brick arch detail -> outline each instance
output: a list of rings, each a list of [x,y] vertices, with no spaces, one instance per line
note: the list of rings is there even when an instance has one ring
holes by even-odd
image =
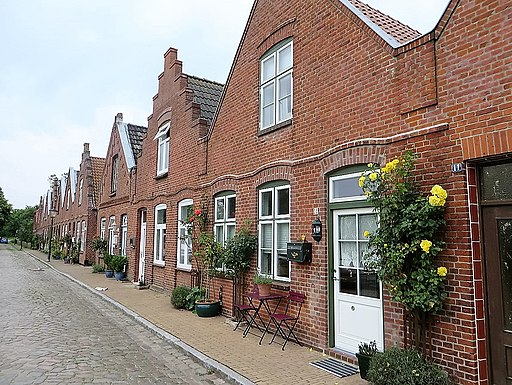
[[[292,171],[290,166],[276,166],[274,167],[268,168],[262,171],[254,178],[253,183],[253,188],[257,188],[261,185],[265,183],[280,180],[285,180],[290,181],[292,177]]]
[[[293,36],[294,29],[295,23],[295,18],[294,18],[284,22],[284,23],[277,27],[277,29],[273,31],[266,37],[263,40],[258,46],[257,49],[258,54],[260,57],[268,50],[276,44],[281,41],[285,39]]]
[[[214,196],[218,193],[224,191],[237,191],[238,188],[238,184],[235,180],[231,179],[221,179],[223,180],[216,181],[211,187],[210,191],[212,196]]]
[[[382,164],[385,158],[385,151],[383,146],[375,145],[368,145],[359,147],[347,148],[329,155],[320,161],[320,165],[322,172],[324,175],[343,167],[356,164],[375,163]]]

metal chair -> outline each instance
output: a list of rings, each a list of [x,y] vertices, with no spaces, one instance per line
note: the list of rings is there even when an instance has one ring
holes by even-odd
[[[287,297],[284,312],[280,313],[277,312],[270,315],[270,319],[276,327],[273,337],[269,344],[273,343],[278,333],[283,337],[284,341],[282,345],[282,350],[284,351],[286,345],[291,336],[299,346],[304,346],[298,339],[294,332],[295,327],[299,319],[302,306],[305,301],[305,295],[301,293],[290,291]],[[267,330],[271,322],[267,324]]]
[[[243,321],[247,322],[247,326],[243,334],[244,338],[247,334],[250,325],[254,324],[261,331],[263,331],[258,324],[255,322],[254,317],[251,313],[256,313],[257,309],[250,300],[248,304],[240,303],[242,304],[234,304],[235,311],[237,310],[240,316],[236,325],[233,331],[236,331],[242,322]],[[254,285],[251,294],[259,295],[259,290],[257,285]]]

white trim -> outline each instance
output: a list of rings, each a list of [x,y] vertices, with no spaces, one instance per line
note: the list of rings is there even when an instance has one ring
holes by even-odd
[[[128,129],[128,125],[122,122],[118,122],[117,127],[121,143],[126,164],[129,171],[135,166],[135,160],[133,155],[133,151],[129,140]]]
[[[166,134],[169,131],[170,127],[170,122],[167,122],[161,126],[160,127],[157,133],[153,139],[154,140],[156,140],[160,138]]]
[[[193,252],[192,245],[188,244],[184,239],[180,238],[181,231],[184,230],[187,234],[187,226],[182,223],[187,218],[182,218],[181,212],[184,207],[191,206],[193,207],[193,199],[183,199],[178,204],[178,212],[177,241],[177,259],[176,257],[177,268],[190,271],[192,268],[192,254]],[[180,262],[180,255],[182,246],[187,246],[185,254],[183,263]],[[190,264],[188,261],[190,258]]]
[[[362,173],[360,171],[355,173],[346,174],[330,177],[329,180],[329,203],[335,203],[351,201],[355,201],[366,200],[367,198],[359,187],[358,180]],[[344,198],[333,198],[333,185],[335,181],[340,180],[347,179],[351,179],[356,178],[356,186],[361,190],[361,195],[342,197]]]
[[[153,264],[161,266],[165,266],[165,246],[167,214],[167,204],[160,204],[155,207],[154,212],[154,245]],[[158,219],[158,212],[163,211],[161,210],[165,210],[165,222],[160,224],[157,223]],[[159,241],[157,244],[157,236],[159,233]]]

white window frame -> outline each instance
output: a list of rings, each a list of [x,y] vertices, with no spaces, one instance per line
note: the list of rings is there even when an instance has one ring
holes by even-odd
[[[192,241],[191,237],[188,237],[188,240],[183,238],[183,234],[187,234],[189,225],[183,223],[187,218],[182,218],[182,208],[189,206],[193,207],[193,199],[184,199],[178,203],[178,220],[177,255],[177,268],[187,270],[192,270],[192,256],[193,250],[192,245]],[[181,254],[181,250],[184,250],[183,261],[180,260]]]
[[[291,40],[282,46],[272,51],[260,59],[260,105],[259,109],[260,121],[260,130],[264,130],[275,125],[293,118],[293,40]],[[279,94],[279,80],[289,75],[290,77],[290,96],[291,110],[290,115],[280,119]],[[273,121],[265,126],[263,122],[263,114],[264,108],[263,101],[264,89],[272,85],[274,86],[273,95]],[[290,48],[291,52],[291,66],[285,68],[279,71],[279,53],[288,48]],[[272,60],[274,69],[273,76],[264,80],[264,63],[270,60]]]
[[[128,219],[127,214],[123,214],[122,216],[121,214],[121,253],[122,257],[127,255],[126,251],[127,239],[127,229]]]
[[[79,186],[79,194],[78,205],[80,205],[82,204],[83,190],[83,179],[84,178],[80,179]]]
[[[116,224],[115,220],[115,216],[110,216],[109,219],[109,227],[108,225],[109,233],[108,246],[109,254],[114,254],[114,250],[116,246],[117,242],[115,235],[115,228]]]
[[[159,176],[168,173],[169,159],[170,130],[170,122],[167,122],[161,126],[158,131],[153,140],[157,140],[157,176]]]
[[[106,224],[106,218],[102,217],[100,223],[100,238],[103,240],[105,240]]]
[[[360,195],[352,196],[348,196],[340,198],[334,198],[333,193],[334,195],[334,183],[339,180],[350,179],[354,179],[357,187],[358,185],[358,180],[361,176],[361,172],[355,172],[357,173],[343,174],[345,175],[334,176],[329,179],[329,203],[349,202],[353,201],[366,200],[367,198],[363,192],[360,188],[361,193]]]
[[[233,236],[236,228],[236,194],[230,194],[221,196],[215,198],[215,213],[214,228],[213,228],[215,239],[218,242],[223,245]],[[231,217],[229,216],[228,207],[228,199],[235,199],[235,215]],[[223,218],[217,218],[218,206],[221,201],[224,205]],[[217,229],[222,227],[222,232],[223,236],[222,239],[218,239],[217,234],[218,234]],[[231,236],[229,236],[228,228],[232,228]]]
[[[80,251],[84,251],[84,247],[86,240],[86,232],[87,228],[86,227],[86,223],[84,219],[82,222],[81,232]]]
[[[258,193],[258,205],[259,207],[258,212],[259,216],[258,225],[258,269],[262,274],[270,277],[277,281],[291,281],[291,263],[288,261],[288,277],[277,275],[279,256],[277,245],[277,229],[279,224],[288,224],[288,243],[290,239],[290,213],[291,189],[289,184],[260,189]],[[272,238],[271,261],[270,266],[271,270],[270,274],[266,274],[261,270],[262,266],[262,253],[263,245],[262,226],[265,225],[271,225]],[[288,214],[282,214],[278,215],[276,211],[278,206],[278,196],[277,192],[288,188]],[[271,215],[262,215],[262,202],[263,194],[267,192],[271,192],[271,196],[272,206]]]
[[[154,214],[154,224],[155,228],[154,237],[154,253],[153,264],[160,266],[165,266],[165,247],[166,233],[167,211],[167,204],[160,204],[155,207]],[[164,223],[158,223],[158,212],[164,210],[165,210]]]

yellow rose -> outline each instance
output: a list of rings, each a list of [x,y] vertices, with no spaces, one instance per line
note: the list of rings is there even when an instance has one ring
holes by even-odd
[[[432,195],[434,195],[443,200],[446,200],[447,196],[447,192],[441,186],[436,184],[436,185],[433,186],[431,190]]]
[[[365,194],[367,196],[371,196],[372,195],[371,191],[365,191],[364,195]]]
[[[368,238],[370,234],[371,233],[367,230],[365,230],[363,234],[364,236],[364,237]]]
[[[359,187],[363,187],[364,183],[365,179],[366,180],[365,176],[362,175],[359,179]]]
[[[447,275],[447,268],[443,266],[437,268],[437,273],[439,276],[444,277]]]
[[[378,174],[376,173],[372,173],[369,175],[369,179],[372,181],[374,181],[378,178]]]
[[[430,196],[429,197],[429,204],[432,206],[444,206],[446,202],[446,200],[434,195]]]
[[[432,245],[432,242],[427,240],[422,240],[420,243],[420,247],[422,248],[424,252],[429,253],[429,251]]]
[[[373,163],[368,163],[367,166],[369,168],[373,167]]]
[[[434,302],[430,301],[429,301],[428,305],[429,309],[432,309],[434,305]]]

